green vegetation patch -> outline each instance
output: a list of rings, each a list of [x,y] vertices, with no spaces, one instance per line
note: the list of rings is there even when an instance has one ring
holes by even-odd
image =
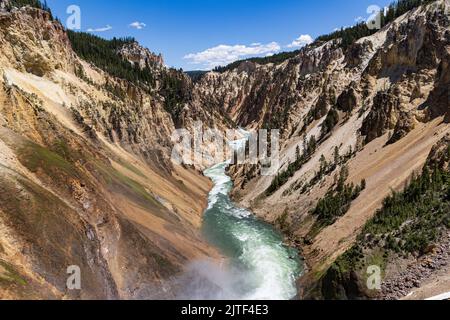
[[[348,176],[348,170],[346,166],[344,166],[341,171],[338,180],[336,190],[331,190],[326,194],[324,198],[320,199],[312,213],[317,219],[310,232],[310,237],[314,237],[322,229],[335,223],[339,217],[345,216],[350,207],[352,202],[359,197],[360,193],[366,188],[366,183],[364,179],[360,185],[355,186],[353,183],[349,184],[344,184]]]
[[[78,176],[77,170],[74,165],[59,154],[48,149],[31,142],[25,142],[21,148],[19,148],[18,153],[21,163],[31,171],[35,173],[40,169],[41,169],[51,177],[55,177],[61,172],[74,177]],[[57,144],[56,148],[64,155],[70,155],[70,150],[67,145],[61,142]]]
[[[113,76],[138,84],[146,84],[151,88],[155,86],[155,79],[151,70],[147,67],[142,69],[137,65],[133,65],[118,55],[117,51],[125,45],[133,43],[137,40],[131,37],[123,38],[115,38],[108,40],[102,38],[88,33],[67,30],[68,36],[73,48],[77,55]]]
[[[324,137],[333,130],[336,125],[338,124],[339,120],[339,116],[338,112],[334,109],[331,109],[327,115],[322,125],[321,132],[321,137]]]
[[[124,167],[130,171],[143,178],[147,177],[140,171],[140,170],[130,163],[121,159],[119,159],[118,162],[120,165]]]
[[[162,206],[159,202],[147,192],[144,186],[134,180],[119,172],[115,169],[102,163],[96,162],[95,166],[100,172],[102,176],[106,181],[109,185],[114,186],[121,185],[127,187],[131,191],[140,197],[141,199],[146,201],[153,205]]]
[[[161,84],[161,94],[165,97],[164,106],[165,110],[170,114],[176,126],[180,126],[180,117],[185,104],[185,103],[191,99],[191,95],[192,89],[190,83],[186,79],[184,74],[173,69],[172,69],[162,75]]]
[[[392,250],[396,252],[417,253],[424,254],[428,246],[438,239],[442,232],[443,228],[450,228],[450,174],[438,168],[431,171],[426,167],[420,176],[412,178],[408,186],[401,192],[393,192],[393,194],[384,200],[382,209],[378,210],[374,218],[368,222],[363,231],[361,237],[364,235],[371,237],[373,243],[379,242],[388,250]]]
[[[43,2],[39,0],[9,0],[9,5],[8,9],[12,9],[14,7],[21,8],[27,6],[28,6],[46,11],[51,15],[52,19],[54,19],[52,15],[51,10],[47,4],[47,0]]]
[[[4,272],[0,272],[0,286],[3,284],[9,285],[8,284],[26,285],[27,281],[17,272],[13,266],[5,261],[0,259],[0,269],[4,269]]]
[[[325,284],[323,293],[328,299],[338,291],[328,290],[332,281],[338,279],[341,285],[348,286],[354,280],[349,280],[352,273],[358,274],[361,280],[367,279],[367,267],[371,265],[379,266],[384,273],[391,255],[407,257],[411,254],[425,255],[429,247],[437,241],[450,227],[450,173],[437,167],[431,170],[426,166],[421,175],[412,178],[408,185],[400,192],[394,192],[384,200],[382,208],[377,211],[375,216],[367,223],[359,236],[355,245],[337,259],[323,278]]]
[[[288,165],[288,168],[284,171],[278,173],[267,190],[265,195],[269,196],[273,194],[289,181],[290,178],[294,176],[296,172],[300,170],[310,159],[316,150],[317,146],[317,142],[314,136],[312,136],[309,141],[304,140],[303,149],[303,153],[300,152],[300,147],[298,146],[296,150],[296,160]]]

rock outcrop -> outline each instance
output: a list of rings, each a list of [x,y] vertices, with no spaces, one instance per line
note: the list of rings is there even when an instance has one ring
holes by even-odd
[[[123,47],[119,49],[117,53],[134,66],[138,66],[142,70],[146,68],[151,69],[160,68],[164,68],[164,61],[162,55],[157,55],[151,52],[146,48],[143,47],[136,42],[132,42],[132,43],[124,45]]]
[[[395,127],[399,117],[399,99],[393,94],[381,92],[375,96],[372,109],[363,122],[361,129],[361,134],[366,136],[366,143],[369,143],[375,139],[384,135],[389,130],[393,130]]]
[[[219,255],[202,239],[200,228],[210,182],[197,171],[173,164],[170,160],[173,143],[170,137],[177,126],[167,109],[165,93],[162,89],[163,79],[171,76],[171,71],[164,67],[160,58],[136,46],[122,51],[123,57],[133,62],[143,63],[154,72],[158,82],[152,89],[113,76],[78,57],[74,51],[64,28],[44,10],[28,7],[0,11],[0,295],[2,299],[137,299],[172,298],[177,294],[172,279],[177,276],[190,261]],[[184,123],[193,123],[204,118],[214,122],[214,116],[203,110],[192,109],[183,119]],[[72,270],[80,270],[82,290],[71,290],[66,284]],[[218,126],[227,126],[218,120]]]

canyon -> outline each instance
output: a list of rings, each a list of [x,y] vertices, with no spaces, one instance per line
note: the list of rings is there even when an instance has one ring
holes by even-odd
[[[299,298],[322,298],[328,271],[335,261],[354,245],[356,239],[393,190],[400,191],[414,174],[420,173],[433,147],[449,134],[449,37],[448,2],[438,1],[412,10],[402,15],[372,35],[360,39],[346,49],[341,46],[338,39],[311,45],[303,49],[295,56],[281,63],[259,64],[251,60],[242,62],[233,68],[205,74],[195,89],[202,93],[203,101],[225,109],[239,126],[255,129],[282,129],[281,169],[278,178],[260,175],[260,166],[248,165],[231,167],[229,171],[235,182],[233,197],[241,205],[251,209],[259,217],[276,225],[301,252],[310,270],[299,280]],[[347,212],[324,225],[312,214],[319,200],[328,195],[336,186],[342,167],[348,171],[346,182],[357,186],[363,180],[364,187],[358,197],[349,204]],[[372,297],[376,293],[361,289],[351,294],[341,287],[342,294],[328,298],[345,298]],[[394,254],[382,261],[386,281],[398,271],[389,269],[391,263],[396,265],[400,258]],[[360,268],[351,275],[357,280],[343,287],[364,287],[366,269]],[[312,152],[306,151],[311,140],[317,145]],[[414,264],[413,259],[405,259],[405,264]],[[340,279],[335,279],[333,285],[339,286]],[[442,239],[448,234],[448,229],[444,229]],[[448,278],[444,286],[449,287]]]
[[[29,7],[0,11],[0,65],[2,75],[0,95],[1,150],[0,235],[0,262],[1,298],[40,299],[111,299],[174,298],[171,288],[164,288],[165,281],[182,270],[188,262],[198,259],[220,257],[219,253],[202,239],[200,232],[202,217],[211,183],[196,170],[173,165],[170,161],[172,132],[175,126],[170,114],[165,110],[162,97],[128,81],[114,77],[82,60],[75,54],[64,28],[45,11]],[[67,268],[72,265],[79,265],[84,281],[80,292],[68,291],[66,287]],[[151,66],[159,77],[169,72],[157,58]],[[201,109],[199,117],[215,118]]]
[[[278,128],[281,132],[281,167],[277,176],[262,176],[260,164],[229,165],[226,172],[234,182],[231,193],[234,202],[272,225],[285,236],[284,243],[298,251],[305,261],[305,269],[297,282],[297,299],[398,299],[414,296],[424,298],[450,291],[448,267],[449,210],[443,215],[425,252],[398,252],[384,248],[385,238],[402,245],[403,237],[391,230],[378,238],[375,232],[364,233],[377,219],[393,192],[399,192],[422,171],[438,169],[448,173],[450,137],[450,46],[449,1],[431,1],[412,9],[396,18],[381,29],[345,47],[341,38],[314,42],[283,60],[245,60],[221,70],[208,72],[193,81],[186,73],[165,67],[162,56],[154,54],[134,41],[87,39],[113,50],[107,54],[126,63],[123,69],[128,73],[119,74],[107,64],[96,64],[83,45],[83,36],[68,31],[45,10],[28,6],[11,8],[10,1],[0,0],[0,179],[0,299],[175,299],[180,289],[176,279],[193,261],[222,260],[224,252],[206,240],[203,230],[208,199],[213,183],[203,173],[206,167],[174,164],[171,160],[173,144],[172,133],[180,127],[191,131],[197,122],[222,131],[239,127],[251,131]],[[366,288],[367,266],[379,265],[383,272],[383,289],[377,292]],[[83,275],[83,290],[76,292],[66,289],[67,266],[78,265]],[[352,196],[332,215],[326,215],[328,202],[349,190]],[[358,262],[348,266],[355,251]],[[415,221],[411,218],[402,222],[402,227]]]

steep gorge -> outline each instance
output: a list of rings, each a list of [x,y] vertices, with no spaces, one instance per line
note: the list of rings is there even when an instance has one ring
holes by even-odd
[[[282,62],[261,64],[251,60],[238,63],[222,72],[210,72],[194,83],[182,72],[164,67],[162,59],[132,40],[125,41],[110,55],[124,63],[119,72],[90,57],[83,47],[75,46],[74,34],[69,33],[44,10],[28,7],[9,9],[2,0],[0,10],[0,287],[0,298],[102,299],[175,298],[177,289],[172,280],[193,260],[219,257],[219,253],[203,240],[200,229],[211,182],[196,168],[175,165],[170,160],[173,144],[171,133],[178,128],[192,129],[196,121],[222,130],[237,126],[250,130],[281,129],[281,167],[278,176],[261,176],[256,165],[230,166],[229,173],[235,181],[234,200],[278,228],[305,258],[308,268],[298,285],[300,298],[374,298],[373,292],[357,289],[364,281],[365,262],[381,264],[387,283],[403,282],[399,275],[410,264],[424,257],[407,256],[398,268],[394,267],[395,253],[381,258],[376,246],[364,249],[364,263],[354,270],[340,268],[361,240],[361,233],[393,190],[401,190],[415,172],[421,172],[425,164],[434,161],[447,171],[445,152],[438,152],[450,130],[449,83],[450,46],[449,3],[441,0],[411,10],[377,32],[346,47],[339,39],[315,42]],[[352,190],[351,201],[342,205],[342,215],[316,215],[318,203],[339,197],[346,190]],[[80,265],[84,289],[78,294],[66,289],[67,266]],[[88,39],[109,48],[115,44],[98,38]],[[384,289],[384,299],[391,294]]]
[[[282,134],[281,160],[282,166],[277,177],[259,175],[260,167],[251,164],[229,168],[235,182],[234,197],[242,206],[252,209],[259,216],[275,225],[286,234],[288,240],[300,249],[310,269],[299,282],[300,297],[324,297],[323,292],[311,290],[326,274],[333,262],[351,247],[360,233],[392,190],[401,190],[413,174],[421,171],[433,146],[449,132],[448,120],[449,104],[448,59],[450,50],[449,5],[447,1],[435,1],[405,13],[372,35],[360,39],[345,48],[337,38],[326,42],[317,41],[301,50],[297,55],[282,62],[261,64],[251,60],[233,64],[230,68],[206,74],[195,88],[203,96],[202,101],[224,108],[238,125],[254,129],[280,129]],[[356,190],[352,200],[339,204],[343,212],[338,215],[338,210],[324,211],[327,205],[333,205],[342,198],[337,182],[341,177],[346,183],[346,190]],[[380,263],[386,281],[395,276],[395,254],[388,254]],[[374,294],[359,291],[350,295],[335,295],[334,298],[367,297]],[[366,276],[359,273],[360,281]],[[365,272],[363,266],[357,272]],[[318,217],[314,212],[323,212]],[[403,288],[404,295],[410,292]]]
[[[158,57],[145,66],[157,81],[152,87],[116,77],[80,58],[74,51],[65,29],[44,10],[28,7],[10,9],[6,7],[0,11],[0,168],[1,181],[0,186],[0,298],[33,299],[103,299],[174,298],[177,290],[168,284],[192,260],[219,257],[218,253],[202,239],[200,232],[202,217],[211,183],[195,169],[174,165],[170,160],[172,146],[171,135],[177,124],[189,125],[196,120],[209,120],[222,125],[221,115],[183,104],[176,117],[167,110],[166,97],[161,86],[164,81],[177,77],[191,86],[188,76],[166,68]],[[82,277],[82,291],[67,290],[67,268],[71,266],[79,266]],[[128,47],[119,54],[134,63],[135,53]],[[130,43],[134,51],[149,52],[135,43]]]

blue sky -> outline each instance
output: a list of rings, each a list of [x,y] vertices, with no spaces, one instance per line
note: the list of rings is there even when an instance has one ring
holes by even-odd
[[[357,18],[364,19],[368,18],[367,8],[371,5],[386,6],[392,0],[207,0],[129,0],[125,1],[97,0],[47,0],[48,4],[65,25],[68,15],[66,11],[68,6],[74,4],[81,8],[81,31],[89,31],[104,38],[133,36],[142,44],[154,52],[163,54],[166,65],[187,70],[208,69],[220,64],[224,64],[250,56],[265,56],[276,52],[294,50],[320,35],[331,32],[336,28],[353,25]]]

